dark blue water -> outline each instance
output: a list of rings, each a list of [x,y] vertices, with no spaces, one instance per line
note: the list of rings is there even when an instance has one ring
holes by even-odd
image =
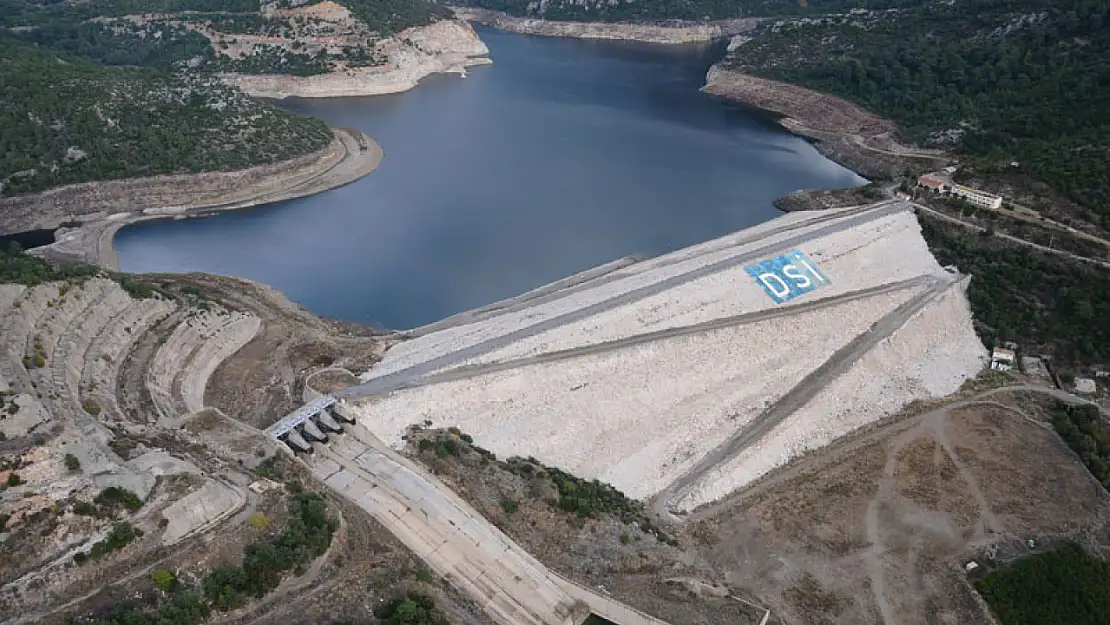
[[[753,114],[699,93],[707,68],[724,53],[720,46],[661,46],[530,37],[481,29],[495,65],[474,68],[466,79],[437,75],[408,93],[389,96],[292,102],[288,106],[338,125],[358,127],[377,139],[387,155],[377,171],[355,184],[313,197],[204,219],[153,222],[125,229],[116,239],[121,267],[127,271],[201,271],[242,276],[269,283],[318,314],[397,328],[413,327],[514,294],[628,254],[660,254],[761,222],[777,215],[770,202],[793,189],[842,187],[862,183],[859,177],[820,156],[811,146]]]

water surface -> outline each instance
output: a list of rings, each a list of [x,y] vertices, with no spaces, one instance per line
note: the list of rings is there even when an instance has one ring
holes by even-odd
[[[777,128],[762,117],[698,92],[708,66],[724,54],[720,45],[670,46],[533,37],[480,29],[495,65],[472,69],[467,77],[432,76],[411,92],[388,96],[288,102],[290,108],[374,135],[385,151],[385,160],[375,172],[352,185],[300,200],[202,219],[150,222],[125,229],[116,238],[121,268],[127,271],[198,271],[243,276],[271,284],[319,315],[406,329],[476,307],[629,254],[657,255],[762,222],[777,215],[771,201],[798,188],[831,188],[861,184],[862,178],[820,156],[808,143]]]

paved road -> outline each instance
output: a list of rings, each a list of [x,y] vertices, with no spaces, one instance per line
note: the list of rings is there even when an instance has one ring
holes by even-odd
[[[956,278],[946,279],[934,279],[929,289],[908,301],[886,315],[865,332],[852,339],[760,415],[699,461],[684,474],[651,499],[651,507],[662,516],[670,518],[672,505],[687,494],[702,479],[712,471],[725,465],[810,401],[819,392],[883,340],[890,336],[954,283]]]
[[[355,425],[326,445],[315,444],[316,453],[306,459],[318,479],[372,515],[445,580],[477,601],[496,621],[505,625],[576,625],[583,622],[594,608],[621,615],[621,625],[668,625],[662,621],[566,581],[552,573],[423,468],[386,447],[364,427]]]
[[[587,318],[628,303],[632,303],[697,279],[750,262],[756,261],[776,252],[796,246],[806,241],[825,236],[907,210],[910,206],[905,203],[880,203],[871,208],[818,228],[711,263],[690,270],[577,309],[553,316],[531,325],[480,342],[379,377],[336,393],[336,397],[352,397],[377,395],[410,384],[417,379],[548,330]],[[809,224],[791,224],[790,228],[804,227]],[[761,232],[760,237],[770,236]]]

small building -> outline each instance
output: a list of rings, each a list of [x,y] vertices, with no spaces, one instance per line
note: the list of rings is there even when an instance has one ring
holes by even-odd
[[[1013,350],[997,347],[992,350],[991,364],[990,366],[992,370],[1003,371],[1008,371],[1013,368],[1016,358],[1016,354]]]
[[[903,200],[908,201],[912,199],[911,195],[904,191],[898,190],[900,191],[896,191],[895,196],[899,199]]]
[[[953,185],[951,191],[952,194],[966,201],[975,206],[996,210],[1002,207],[1003,198],[997,195],[974,189],[961,185]]]
[[[937,192],[946,192],[948,189],[948,185],[945,181],[938,178],[927,175],[923,175],[918,178],[917,182],[918,186],[921,186]]]
[[[1094,394],[1097,390],[1097,385],[1094,379],[1090,378],[1075,378],[1075,392],[1082,394]]]

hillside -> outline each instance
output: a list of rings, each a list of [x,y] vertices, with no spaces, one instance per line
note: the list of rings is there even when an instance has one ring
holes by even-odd
[[[277,162],[326,147],[332,139],[332,132],[319,120],[299,117],[283,109],[256,101],[211,79],[187,79],[140,69],[110,69],[79,59],[61,60],[26,47],[0,42],[0,141],[0,196],[31,192],[69,183],[130,177],[238,169]]]
[[[230,72],[311,75],[347,68],[382,65],[389,60],[376,49],[379,42],[408,28],[422,26],[452,16],[449,10],[432,0],[279,0],[260,4],[257,0],[237,0],[225,3],[208,0],[160,0],[149,2],[99,0],[86,4],[40,4],[25,0],[0,0],[0,27],[8,26],[10,35],[25,42],[84,57],[108,65],[139,65],[191,72]]]
[[[28,0],[0,0],[0,193],[0,197],[31,193],[72,183],[177,174],[235,170],[276,163],[323,150],[334,138],[325,124],[249,98],[227,76],[267,74],[281,76],[335,75],[361,68],[384,66],[408,50],[391,36],[410,27],[431,24],[451,14],[444,6],[425,0],[357,0],[304,2],[281,0],[263,5],[256,0],[217,2],[213,0],[96,0],[86,3],[41,3]]]
[[[816,0],[799,2],[794,0],[763,0],[759,2],[747,2],[739,0],[631,0],[623,2],[610,2],[606,0],[549,0],[541,3],[528,0],[461,0],[450,4],[501,11],[513,16],[563,21],[594,22],[628,22],[682,20],[714,20],[741,17],[802,15],[820,15],[832,12],[847,11],[864,5],[872,9],[919,4],[917,0],[879,0],[875,2],[864,2],[852,0]]]
[[[964,171],[978,178],[995,178],[994,184],[1017,185],[1017,194],[1037,191],[1056,195],[1055,211],[1106,229],[1110,225],[1110,129],[1103,115],[1110,107],[1110,92],[1105,87],[1110,76],[1110,4],[1103,0],[1082,0],[1041,3],[1025,0],[961,1],[888,11],[863,11],[816,20],[794,19],[764,23],[757,35],[734,49],[722,65],[723,69],[800,85],[844,98],[897,123],[906,139],[921,145],[952,150],[964,159]]]

